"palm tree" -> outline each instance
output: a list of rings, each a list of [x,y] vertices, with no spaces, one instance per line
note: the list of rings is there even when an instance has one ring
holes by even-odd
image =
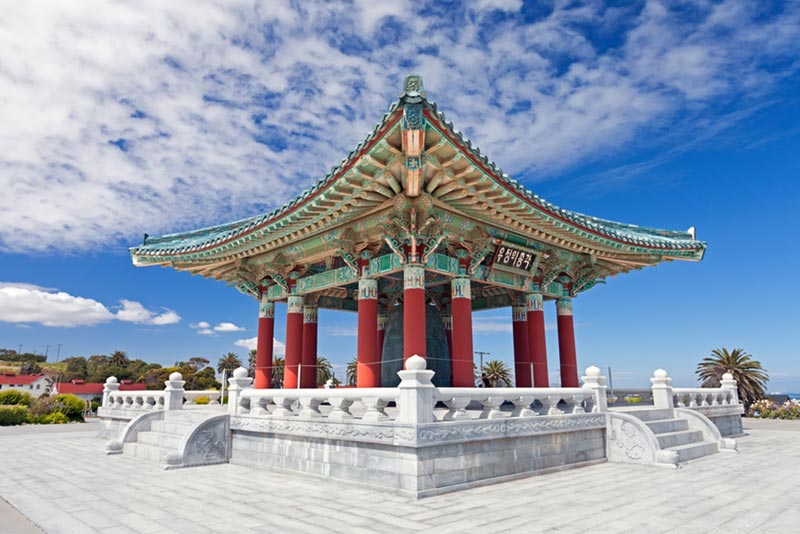
[[[347,385],[351,386],[355,386],[357,383],[357,358],[353,358],[347,365],[346,373],[346,377]]]
[[[729,352],[726,348],[712,350],[712,356],[704,358],[697,366],[696,373],[702,381],[702,387],[719,387],[723,373],[730,373],[737,382],[738,395],[746,408],[754,402],[763,398],[765,393],[766,383],[769,379],[767,371],[763,369],[760,362],[752,359],[751,355],[739,348]]]
[[[272,388],[282,388],[283,384],[285,362],[283,358],[277,356],[273,358],[272,379]]]
[[[488,380],[491,387],[497,387],[498,383],[502,380],[506,386],[512,387],[511,370],[502,360],[490,360],[484,364],[482,372],[483,372]]]
[[[333,372],[332,365],[326,358],[321,356],[317,356],[317,365],[316,370],[317,382],[317,386],[323,386],[327,381],[333,377]]]
[[[125,367],[129,363],[129,359],[124,351],[115,350],[110,356],[109,360],[111,365],[117,367]]]
[[[248,358],[248,364],[249,376],[255,377],[257,349],[253,349],[249,351]]]
[[[233,370],[234,370],[242,365],[241,361],[237,354],[232,352],[228,352],[218,361],[217,370],[221,374],[223,370],[227,370],[229,375],[231,374]]]

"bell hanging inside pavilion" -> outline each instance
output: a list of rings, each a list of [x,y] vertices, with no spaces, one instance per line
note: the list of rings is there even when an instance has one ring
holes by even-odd
[[[426,305],[426,352],[427,368],[434,371],[433,384],[439,387],[451,387],[451,365],[445,327],[439,310],[434,306]],[[383,346],[381,361],[381,386],[386,387],[396,387],[400,382],[397,372],[402,370],[404,345],[404,321],[403,304],[392,307],[389,313]]]

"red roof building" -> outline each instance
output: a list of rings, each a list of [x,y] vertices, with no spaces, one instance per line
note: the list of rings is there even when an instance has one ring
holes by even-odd
[[[51,383],[50,379],[45,374],[27,375],[18,375],[11,373],[0,374],[0,390],[4,390],[13,389],[30,393],[36,396],[47,392]]]
[[[86,382],[83,380],[77,379],[67,383],[56,384],[53,389],[53,394],[72,394],[88,400],[102,396],[104,384],[99,382]],[[140,383],[134,383],[129,380],[124,380],[120,382],[120,391],[140,391],[146,389],[146,384]]]

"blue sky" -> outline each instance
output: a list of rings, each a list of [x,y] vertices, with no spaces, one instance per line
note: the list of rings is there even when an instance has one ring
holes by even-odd
[[[313,2],[85,3],[68,5],[24,3],[4,12],[0,35],[0,346],[53,354],[60,342],[62,357],[125,350],[131,356],[167,364],[198,355],[214,360],[229,350],[244,356],[256,333],[257,303],[223,284],[167,269],[132,267],[126,248],[151,235],[220,223],[269,210],[309,187],[358,143],[398,95],[404,74],[422,74],[429,98],[495,162],[541,196],[565,208],[629,223],[680,230],[693,226],[710,247],[703,262],[667,264],[614,278],[579,297],[574,304],[579,365],[612,366],[617,386],[644,386],[655,367],[667,368],[677,384],[692,384],[694,366],[715,347],[742,347],[764,363],[772,378],[770,390],[800,390],[797,283],[800,125],[800,8],[796,2],[734,2],[527,3],[492,0],[472,2]],[[320,352],[340,367],[355,355],[355,314],[320,312]],[[475,348],[511,362],[510,309],[475,314]],[[550,367],[557,372],[554,308],[548,307]],[[284,336],[281,304],[275,329],[278,349]]]

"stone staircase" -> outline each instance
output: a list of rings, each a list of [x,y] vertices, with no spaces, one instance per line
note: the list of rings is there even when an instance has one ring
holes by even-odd
[[[690,430],[688,420],[674,417],[673,410],[665,409],[638,409],[624,412],[636,417],[644,422],[647,427],[654,433],[662,450],[677,451],[679,463],[703,457],[719,451],[717,442],[704,441],[703,431],[697,430]]]
[[[714,454],[722,450],[736,450],[735,440],[723,439],[711,421],[701,414],[685,409],[664,409],[648,407],[635,408],[613,408],[608,411],[607,452],[609,461],[669,465],[677,466],[682,463]]]
[[[180,446],[182,439],[189,434],[200,424],[220,414],[213,412],[194,411],[184,410],[177,410],[173,411],[164,411],[162,420],[152,420],[149,424],[149,429],[142,429],[137,433],[135,441],[123,443],[123,454],[156,462],[163,466],[171,464],[170,458],[181,453]]]

